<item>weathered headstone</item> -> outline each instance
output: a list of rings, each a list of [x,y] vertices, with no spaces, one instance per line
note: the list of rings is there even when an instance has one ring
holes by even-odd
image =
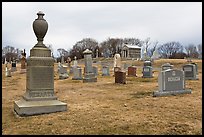
[[[57,100],[57,98],[54,91],[54,60],[51,56],[51,50],[44,45],[43,43],[43,39],[47,31],[48,27],[48,25],[45,19],[43,19],[44,13],[40,12],[37,13],[38,17],[33,23],[33,28],[38,41],[38,42],[30,51],[30,56],[27,61],[26,85],[26,92],[21,100],[17,101],[14,102],[14,110],[18,115],[23,116],[35,115],[39,114],[50,113],[61,111],[66,111],[67,109],[67,104]]]
[[[110,76],[110,73],[109,66],[102,66],[102,76]]]
[[[97,78],[94,73],[93,71],[92,62],[92,51],[91,51],[88,49],[87,49],[82,53],[84,54],[85,62],[85,71],[84,75],[83,82],[97,82]]]
[[[161,71],[163,71],[169,69],[173,69],[173,65],[170,64],[170,63],[166,63],[161,66]]]
[[[137,69],[136,66],[131,66],[129,67],[128,68],[128,76],[137,77],[136,72]]]
[[[198,80],[197,72],[196,67],[196,65],[194,64],[187,64],[183,66],[183,70],[185,74],[185,79],[188,80]]]
[[[122,64],[120,54],[115,54],[114,57],[114,67],[118,67],[122,69]]]
[[[74,59],[75,59],[73,63],[73,67],[77,67],[78,63],[77,62],[77,57],[75,55]]]
[[[153,92],[153,97],[159,96],[163,96],[174,95],[178,94],[191,93],[191,90],[189,89],[185,89],[185,84],[184,71],[180,70],[172,69],[168,69],[160,72],[158,77],[159,91]]]
[[[79,67],[73,67],[73,75],[72,80],[82,80],[83,79],[82,76],[82,69]]]
[[[194,64],[196,68],[196,73],[198,76],[198,67],[197,63],[192,62],[191,64]]]
[[[143,76],[141,77],[146,78],[152,78],[153,77],[152,74],[152,67],[150,66],[143,66],[143,72],[142,70]]]
[[[124,71],[116,71],[115,74],[115,83],[126,84],[126,72]]]

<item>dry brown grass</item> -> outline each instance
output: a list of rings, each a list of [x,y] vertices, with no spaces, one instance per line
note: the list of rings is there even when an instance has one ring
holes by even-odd
[[[98,80],[96,83],[84,83],[81,81],[71,81],[72,75],[66,80],[59,80],[57,73],[55,71],[55,92],[59,100],[68,104],[68,111],[27,117],[19,117],[13,113],[13,102],[19,100],[25,92],[26,80],[26,74],[19,74],[19,71],[12,73],[12,77],[5,77],[5,65],[2,66],[2,134],[73,134],[109,134],[107,135],[116,134],[134,134],[138,135],[147,134],[189,134],[191,135],[202,134],[202,60],[195,60],[194,62],[198,63],[199,73],[199,80],[190,80],[186,81],[186,88],[192,89],[192,94],[186,94],[174,96],[152,98],[152,92],[158,90],[158,85],[157,81],[158,71],[155,71],[154,78],[141,79],[141,68],[138,68],[137,73],[138,77],[127,77],[127,84],[115,84],[113,76],[100,77],[101,72],[100,65]],[[181,67],[187,60],[158,60],[152,65],[155,67],[160,67],[163,63],[168,62],[172,63],[177,68]],[[20,64],[17,64],[17,69],[20,70]],[[143,63],[141,62],[136,62],[137,66]],[[57,70],[57,64],[55,64],[55,70]]]

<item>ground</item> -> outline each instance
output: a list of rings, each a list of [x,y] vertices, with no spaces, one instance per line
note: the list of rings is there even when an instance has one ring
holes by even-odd
[[[186,88],[191,89],[193,94],[187,94],[164,97],[153,97],[152,93],[158,89],[158,69],[153,74],[154,78],[141,78],[142,74],[142,68],[138,67],[137,72],[137,77],[127,77],[127,84],[115,84],[113,75],[111,68],[111,76],[101,76],[101,66],[98,64],[99,72],[96,83],[83,83],[82,80],[72,80],[72,75],[70,75],[68,79],[60,80],[57,73],[57,62],[55,65],[54,89],[59,101],[67,103],[68,111],[40,115],[25,117],[20,117],[14,113],[14,102],[20,99],[26,90],[26,74],[20,74],[20,64],[17,64],[17,72],[13,72],[11,77],[5,77],[5,64],[2,65],[2,134],[36,134],[40,135],[47,134],[70,134],[74,135],[79,134],[94,134],[98,135],[105,134],[109,135],[116,134],[122,135],[125,134],[144,135],[160,134],[164,135],[173,134],[188,134],[193,135],[202,134],[202,60],[194,60],[192,61],[198,63],[199,80],[186,80]],[[154,62],[153,67],[158,68],[163,64],[169,62],[174,65],[174,68],[181,69],[182,65],[187,63],[185,59],[161,59]],[[143,66],[141,61],[134,61],[133,64],[137,66]],[[122,61],[124,62],[132,63],[132,61]],[[85,65],[79,64],[83,67]]]

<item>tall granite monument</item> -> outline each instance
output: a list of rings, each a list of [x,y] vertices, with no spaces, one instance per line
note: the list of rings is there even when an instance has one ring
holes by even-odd
[[[88,49],[87,49],[82,53],[84,54],[85,64],[85,70],[83,82],[85,83],[90,82],[97,82],[97,78],[95,74],[94,73],[92,63],[92,51],[91,51]]]
[[[48,24],[44,18],[43,19],[44,13],[40,11],[40,12],[37,13],[38,17],[33,23],[33,26],[34,32],[37,38],[38,43],[30,50],[30,56],[27,61],[26,85],[26,91],[22,98],[18,101],[14,101],[14,110],[18,115],[23,116],[35,115],[40,114],[56,112],[61,111],[66,111],[67,109],[67,104],[57,100],[57,98],[54,92],[54,60],[51,56],[51,50],[44,45],[43,43],[43,39],[46,33],[48,28]]]

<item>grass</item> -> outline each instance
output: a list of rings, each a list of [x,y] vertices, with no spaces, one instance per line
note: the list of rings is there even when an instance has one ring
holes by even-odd
[[[57,64],[55,64],[55,71],[54,90],[56,95],[60,101],[67,103],[68,111],[33,116],[25,117],[20,117],[13,113],[13,102],[19,100],[26,91],[26,75],[18,72],[12,73],[12,77],[9,78],[5,77],[5,66],[2,64],[2,134],[6,135],[10,134],[15,135],[25,134],[26,135],[44,135],[48,134],[53,135],[64,134],[75,135],[123,135],[127,134],[134,135],[197,135],[201,135],[202,133],[202,60],[193,60],[198,63],[199,75],[199,80],[190,80],[186,81],[186,88],[192,89],[192,94],[186,94],[174,96],[162,97],[152,97],[152,93],[158,89],[158,71],[154,71],[153,78],[142,78],[141,68],[137,69],[137,77],[126,77],[127,84],[115,84],[112,69],[110,69],[110,76],[101,77],[101,72],[100,65],[98,65],[99,75],[96,83],[85,83],[81,80],[72,80],[72,74],[70,74],[68,79],[60,80],[57,73]],[[187,62],[184,60],[165,60],[161,59],[154,62],[153,67],[158,67],[162,64],[169,62],[173,64],[177,67],[181,66]],[[20,64],[17,64],[17,70],[20,70]],[[142,64],[142,62],[138,61],[134,64]],[[78,64],[83,68],[84,64]],[[112,61],[110,58],[108,61]]]

